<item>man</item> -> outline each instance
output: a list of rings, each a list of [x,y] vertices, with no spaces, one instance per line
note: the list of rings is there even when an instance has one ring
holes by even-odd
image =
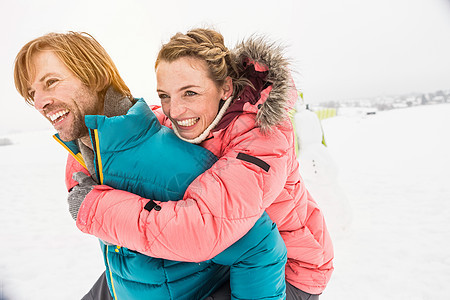
[[[111,59],[104,49],[93,37],[86,33],[70,32],[66,34],[50,33],[27,43],[17,55],[14,72],[16,88],[28,103],[32,105],[51,123],[58,133],[56,137],[72,155],[69,154],[67,170],[73,170],[73,166],[96,179],[98,179],[91,139],[85,121],[86,115],[104,115],[109,117],[123,115],[136,103]],[[139,253],[132,253],[123,247],[112,247],[106,242],[101,241],[102,248],[108,272],[102,274],[91,290],[83,299],[100,299],[127,298],[126,293],[136,299],[154,295],[162,299],[167,298],[163,291],[177,288],[176,284],[167,279],[160,281],[161,274],[169,272],[176,274],[181,269],[193,270],[190,283],[187,285],[193,293],[191,297],[205,296],[222,284],[227,278],[228,268],[207,262],[202,264],[186,263],[179,263],[173,268],[165,267],[162,259],[153,259]],[[80,173],[73,178],[77,181],[66,182],[69,190],[69,208],[73,218],[77,218],[78,209],[84,198],[77,195],[91,189],[95,182],[90,178]],[[122,270],[131,267],[131,277],[121,278]],[[147,274],[143,275],[138,270],[144,270]],[[142,103],[140,107],[148,107]],[[210,278],[209,282],[203,278]]]
[[[84,122],[84,116],[91,114],[104,114],[104,105],[103,98],[109,85],[114,86],[122,95],[131,98],[131,93],[118,73],[112,60],[103,48],[90,35],[71,32],[67,34],[50,34],[34,40],[27,43],[17,55],[14,72],[16,87],[20,94],[46,118],[50,121],[63,141],[77,141],[84,155],[90,158],[89,151],[92,147],[89,137],[88,130]],[[84,299],[112,299],[106,284],[105,272]],[[83,57],[86,53],[92,53],[97,65],[104,67],[98,73],[90,72],[91,67],[86,60],[76,60],[77,55]],[[78,53],[72,55],[67,50],[72,43],[78,45]],[[27,55],[27,51],[32,51],[32,55]],[[92,159],[84,159],[89,164]],[[88,168],[92,170],[91,164]]]

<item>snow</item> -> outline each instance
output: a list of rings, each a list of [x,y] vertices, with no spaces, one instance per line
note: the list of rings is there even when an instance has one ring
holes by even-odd
[[[450,292],[450,241],[450,189],[449,185],[450,153],[449,129],[450,125],[450,104],[421,106],[382,112],[370,116],[360,115],[341,116],[321,121],[328,146],[317,160],[331,157],[338,169],[333,173],[333,188],[340,188],[335,205],[336,210],[326,210],[327,224],[333,229],[339,220],[339,209],[351,210],[351,218],[342,235],[333,230],[335,254],[335,271],[327,289],[319,299],[448,299]],[[66,153],[51,137],[52,131],[40,131],[4,136],[14,144],[0,147],[0,200],[0,239],[3,243],[0,249],[0,299],[80,299],[89,289],[104,269],[97,240],[78,231],[68,212],[63,178]],[[316,183],[315,194],[320,206],[331,199],[326,200],[320,192],[320,182],[306,182],[312,187]],[[347,201],[344,207],[340,200]]]
[[[323,125],[330,151],[339,166],[339,180],[348,197],[353,213],[351,229],[347,238],[335,239],[335,272],[321,299],[449,299],[450,263],[449,251],[450,221],[450,187],[449,183],[450,157],[449,131],[450,127],[450,104],[431,106],[424,106],[381,112],[371,116],[360,117],[340,117],[324,120]]]
[[[0,147],[0,180],[1,184],[0,195],[1,202],[0,213],[0,239],[2,243],[0,250],[0,272],[1,286],[0,299],[80,299],[90,288],[103,270],[102,259],[97,239],[77,231],[73,220],[68,212],[64,179],[64,170],[67,153],[51,137],[52,131],[18,134],[7,137],[15,144]]]

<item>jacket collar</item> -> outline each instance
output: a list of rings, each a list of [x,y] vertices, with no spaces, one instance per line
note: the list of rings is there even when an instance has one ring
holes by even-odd
[[[115,90],[113,86],[110,86],[105,94],[105,102],[104,104],[105,116],[110,117],[114,116],[125,115],[130,108],[136,103],[137,99],[130,99],[125,97]],[[75,140],[67,142],[62,141],[58,133],[53,136],[55,140],[63,146],[80,164],[91,172],[92,172],[92,168],[90,167],[92,164],[92,155],[90,154],[82,153],[79,145],[79,141]],[[84,152],[89,151],[93,151],[85,147]]]

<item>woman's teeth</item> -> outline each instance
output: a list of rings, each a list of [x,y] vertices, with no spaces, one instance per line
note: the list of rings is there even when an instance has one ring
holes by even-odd
[[[196,123],[198,122],[199,118],[190,118],[192,119],[187,119],[179,121],[177,121],[177,123],[180,127],[181,126],[187,127],[192,126]]]

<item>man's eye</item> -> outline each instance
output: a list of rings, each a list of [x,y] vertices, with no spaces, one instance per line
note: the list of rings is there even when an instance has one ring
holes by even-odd
[[[47,79],[46,86],[49,87],[58,81],[57,79],[49,79],[48,81]]]

